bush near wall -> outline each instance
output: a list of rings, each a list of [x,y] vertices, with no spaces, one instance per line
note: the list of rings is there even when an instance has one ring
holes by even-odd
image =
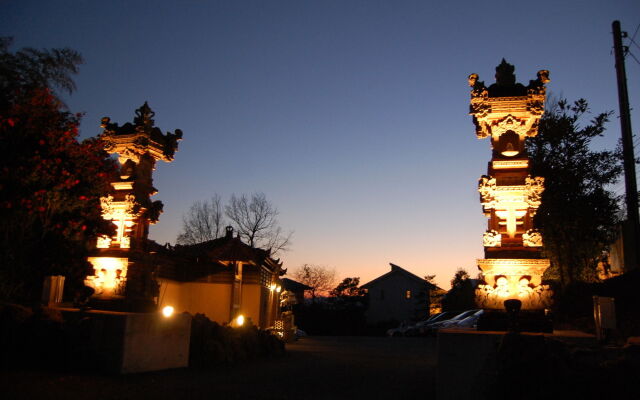
[[[212,321],[202,314],[196,314],[192,320],[189,366],[197,368],[205,368],[227,364],[231,364],[242,361],[257,358],[282,356],[285,351],[284,342],[267,331],[259,329],[252,325],[235,328]]]

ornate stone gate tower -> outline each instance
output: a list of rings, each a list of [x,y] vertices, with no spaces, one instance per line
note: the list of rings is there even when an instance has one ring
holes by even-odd
[[[116,233],[113,237],[103,236],[98,239],[94,256],[88,258],[95,270],[95,275],[88,277],[84,283],[94,288],[96,297],[111,299],[116,298],[125,298],[135,307],[150,305],[157,294],[157,288],[153,274],[153,267],[149,262],[147,243],[149,225],[157,222],[163,206],[160,201],[152,201],[151,198],[157,191],[153,186],[152,174],[157,160],[171,162],[183,134],[179,129],[172,133],[163,134],[159,128],[155,127],[153,118],[155,114],[145,102],[136,112],[133,124],[127,123],[122,126],[110,122],[110,117],[103,118],[101,126],[104,130],[101,136],[105,144],[105,150],[112,154],[118,153],[120,166],[119,179],[111,183],[113,192],[101,198],[102,214],[104,219],[111,221],[115,225]]]
[[[549,265],[549,260],[541,257],[542,235],[533,227],[533,218],[541,202],[541,195],[544,189],[544,178],[530,176],[531,164],[525,148],[525,138],[537,135],[539,121],[543,113],[546,90],[544,84],[549,81],[549,71],[539,70],[537,79],[530,81],[528,87],[515,82],[514,67],[503,60],[496,70],[496,82],[487,88],[475,73],[469,76],[469,84],[472,88],[470,110],[478,138],[491,137],[492,158],[488,165],[488,173],[480,178],[478,188],[483,211],[488,220],[488,228],[483,237],[485,258],[477,261],[486,281],[476,289],[476,301],[480,307],[488,309],[504,309],[503,302],[508,299],[518,299],[522,301],[522,309],[541,309],[549,306],[551,290],[541,283],[542,275]]]

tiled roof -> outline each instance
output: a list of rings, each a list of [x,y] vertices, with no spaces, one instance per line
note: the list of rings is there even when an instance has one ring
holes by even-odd
[[[282,278],[281,280],[283,289],[292,292],[301,292],[306,290],[310,290],[313,288],[304,284],[288,278]]]
[[[231,231],[228,231],[226,236],[209,241],[193,245],[161,246],[154,242],[150,241],[150,249],[160,268],[160,276],[180,280],[191,280],[229,270],[225,264],[231,262],[241,262],[256,266],[263,266],[277,273],[284,274],[280,260],[274,259],[270,256],[270,251],[252,247],[246,244],[238,237],[234,237]]]

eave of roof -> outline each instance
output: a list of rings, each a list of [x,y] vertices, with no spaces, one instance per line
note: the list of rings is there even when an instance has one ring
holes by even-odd
[[[288,290],[294,292],[299,291],[310,290],[313,288],[312,287],[288,278],[281,278],[282,286],[285,290]]]

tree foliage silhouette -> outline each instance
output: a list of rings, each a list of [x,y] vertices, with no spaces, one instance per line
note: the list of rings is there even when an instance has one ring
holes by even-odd
[[[331,296],[342,298],[347,298],[360,297],[365,295],[366,291],[359,287],[360,283],[360,277],[346,277],[330,292]]]
[[[458,268],[451,282],[451,289],[441,298],[442,308],[443,311],[462,311],[476,308],[475,299],[475,289],[472,281],[467,271],[462,268]]]
[[[67,277],[68,288],[80,284],[91,268],[86,260],[88,243],[95,239],[97,235],[112,232],[112,226],[101,218],[100,197],[110,189],[109,182],[115,177],[116,165],[103,150],[100,139],[77,140],[79,116],[69,113],[54,92],[55,87],[71,92],[74,87],[71,75],[77,73],[77,66],[82,60],[78,53],[69,49],[37,50],[27,48],[12,54],[9,50],[11,39],[0,39],[0,141],[3,155],[0,164],[0,298],[14,301],[29,302],[39,298],[43,276],[59,273]]]
[[[527,150],[532,160],[533,175],[545,177],[545,190],[542,195],[542,202],[534,221],[543,234],[545,254],[553,261],[546,276],[559,279],[563,287],[577,280],[590,281],[595,279],[597,263],[603,252],[615,238],[620,212],[619,201],[615,194],[606,188],[619,180],[622,169],[619,149],[598,151],[590,149],[593,139],[602,136],[611,113],[607,112],[598,114],[585,124],[580,123],[589,113],[588,102],[582,99],[570,103],[561,99],[547,109],[540,122],[538,135],[527,140]]]

